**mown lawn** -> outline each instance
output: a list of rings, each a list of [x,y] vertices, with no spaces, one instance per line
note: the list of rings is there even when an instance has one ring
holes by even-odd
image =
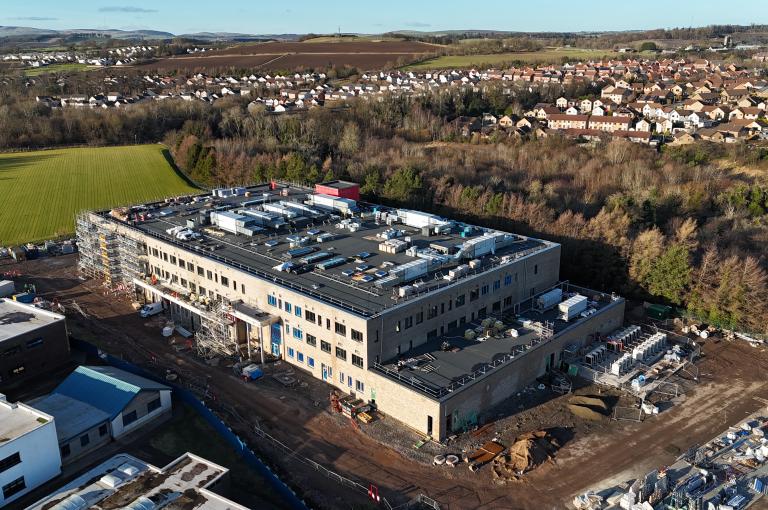
[[[624,57],[628,58],[635,54],[624,55],[608,50],[600,50],[569,48],[550,48],[532,52],[515,52],[492,54],[464,55],[452,55],[439,57],[405,67],[406,70],[428,70],[462,68],[484,66],[497,66],[514,63],[561,63],[564,57],[571,61],[595,59],[603,57]]]
[[[36,68],[25,68],[23,73],[27,76],[38,76],[44,74],[63,72],[81,72],[90,69],[89,65],[77,63],[69,63],[65,64],[52,64],[47,66]]]
[[[197,190],[178,175],[164,156],[165,148],[157,144],[98,148],[77,148],[0,154],[0,246],[53,238],[73,233],[75,216],[79,211],[125,205],[177,195],[193,193]]]

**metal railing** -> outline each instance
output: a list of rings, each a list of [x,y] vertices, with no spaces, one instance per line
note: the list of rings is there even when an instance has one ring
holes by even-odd
[[[403,375],[399,372],[376,362],[371,363],[371,367],[381,372],[386,375],[410,386],[430,396],[438,399],[443,397],[484,376],[491,371],[515,360],[536,349],[549,340],[538,337],[534,337],[529,343],[513,347],[513,351],[495,360],[484,363],[482,367],[453,381],[448,386],[438,387],[431,386],[416,378],[411,376]]]

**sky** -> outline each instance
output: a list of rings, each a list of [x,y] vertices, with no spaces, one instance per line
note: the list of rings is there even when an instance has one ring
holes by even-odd
[[[282,0],[151,0],[0,0],[0,26],[26,26],[55,29],[85,28],[94,29],[149,29],[167,31],[176,34],[203,32],[234,32],[255,34],[351,32],[362,33],[378,33],[395,30],[415,30],[428,31],[474,29],[524,31],[562,31],[623,30],[702,26],[714,24],[768,24],[768,8],[766,0],[646,0],[639,2],[608,0]]]

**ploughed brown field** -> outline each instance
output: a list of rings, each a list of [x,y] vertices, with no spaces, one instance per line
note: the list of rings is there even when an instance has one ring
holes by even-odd
[[[394,66],[401,58],[410,60],[437,50],[438,46],[419,42],[401,41],[357,41],[353,42],[304,43],[300,42],[274,42],[240,45],[196,55],[187,55],[165,58],[146,64],[141,67],[165,70],[189,70],[241,68],[293,70],[315,68],[353,66],[363,70],[380,69],[390,65]]]

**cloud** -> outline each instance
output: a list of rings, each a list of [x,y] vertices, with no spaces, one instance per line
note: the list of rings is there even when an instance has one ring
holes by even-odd
[[[28,21],[55,21],[59,19],[54,17],[31,16],[20,16],[22,17],[19,17],[9,18],[15,20]]]
[[[406,21],[405,26],[416,28],[422,28],[431,27],[432,25],[428,23],[423,22],[419,22],[413,21],[415,22],[407,22]]]
[[[133,13],[143,14],[150,13],[154,13],[159,12],[155,9],[149,9],[141,7],[135,6],[105,6],[98,9],[99,12]]]

